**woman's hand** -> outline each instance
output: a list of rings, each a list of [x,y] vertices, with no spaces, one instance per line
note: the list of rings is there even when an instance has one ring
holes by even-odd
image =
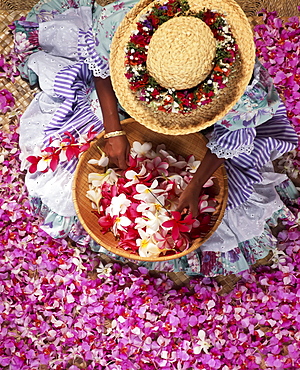
[[[111,81],[109,77],[103,79],[100,77],[94,77],[95,85],[102,111],[104,128],[106,133],[117,131],[121,131],[122,129],[119,118],[117,104],[117,100],[114,92],[112,86]],[[130,145],[126,136],[116,136],[108,139],[107,140],[104,150],[111,162],[117,166],[122,169],[126,169],[129,163],[129,159]]]
[[[192,217],[197,217],[198,213],[199,213],[198,208],[199,197],[202,189],[206,182],[213,174],[225,160],[224,158],[219,158],[214,154],[207,150],[205,155],[200,165],[194,175],[191,181],[186,188],[182,193],[179,199],[179,203],[177,209],[180,212],[184,211],[192,213]]]
[[[129,161],[130,145],[128,140],[126,136],[124,135],[120,136],[112,137],[106,140],[106,144],[105,145],[104,150],[106,154],[109,158],[111,163],[114,164],[121,169],[126,169],[129,165]]]
[[[202,188],[200,185],[195,184],[191,182],[182,193],[179,198],[179,203],[177,207],[177,211],[185,213],[191,213],[194,218],[196,218],[197,217],[199,212],[198,207],[199,199]]]

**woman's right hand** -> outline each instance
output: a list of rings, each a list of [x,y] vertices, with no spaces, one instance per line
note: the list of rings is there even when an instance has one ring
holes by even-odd
[[[191,213],[194,218],[196,218],[197,217],[199,212],[198,207],[199,199],[202,188],[200,185],[195,184],[192,182],[188,184],[188,185],[185,189],[181,194],[179,198],[179,202],[177,207],[177,211],[181,213]]]
[[[104,150],[106,154],[109,158],[111,163],[124,170],[128,168],[129,164],[129,160],[130,146],[129,142],[126,136],[124,135],[120,136],[112,137],[106,140],[106,144],[105,145]]]

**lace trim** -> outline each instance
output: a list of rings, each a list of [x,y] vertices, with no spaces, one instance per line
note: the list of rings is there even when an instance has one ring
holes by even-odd
[[[207,146],[211,151],[212,153],[217,155],[218,158],[223,158],[227,159],[229,158],[238,157],[241,153],[251,154],[254,148],[254,144],[252,143],[248,145],[242,144],[239,148],[235,149],[228,149],[224,148],[221,146],[215,141],[210,141],[207,145]]]
[[[88,69],[92,71],[94,76],[96,77],[100,77],[104,79],[110,76],[110,72],[108,67],[106,66],[104,69],[102,68],[98,65],[97,64],[92,57],[89,56],[88,47],[82,47],[80,51],[81,57],[82,57],[85,64],[87,64],[88,68]]]

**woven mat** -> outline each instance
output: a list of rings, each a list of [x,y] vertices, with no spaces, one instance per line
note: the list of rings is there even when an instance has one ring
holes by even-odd
[[[6,89],[12,93],[16,101],[15,110],[23,113],[31,101],[34,95],[39,89],[31,89],[26,81],[19,76],[17,76],[14,83],[9,80],[5,78],[0,78],[0,90]],[[0,10],[0,54],[6,55],[12,50],[13,46],[13,39],[9,29],[7,25],[12,23],[14,20],[18,19],[22,16],[27,14],[27,11],[12,11]],[[9,119],[7,116],[0,115],[0,127],[4,128],[8,125]]]
[[[270,11],[277,11],[280,16],[288,17],[294,15],[298,15],[297,6],[300,6],[300,0],[236,0],[240,5],[248,16],[255,16],[260,10],[264,8]],[[7,10],[24,10],[31,9],[33,5],[38,2],[35,0],[0,0],[0,9]],[[97,0],[98,3],[103,6],[111,2],[111,0]]]

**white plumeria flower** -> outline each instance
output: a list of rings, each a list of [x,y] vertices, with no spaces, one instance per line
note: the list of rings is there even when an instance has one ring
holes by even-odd
[[[183,160],[178,161],[178,160],[169,153],[163,149],[160,149],[159,152],[164,158],[164,161],[168,161],[167,162],[169,165],[180,169],[185,167],[187,164],[187,162]]]
[[[61,150],[59,154],[59,158],[60,162],[64,162],[68,160],[66,153],[66,150]]]
[[[195,346],[193,350],[194,354],[200,354],[202,350],[203,351],[207,354],[208,354],[208,350],[211,346],[210,342],[205,340],[205,338],[206,334],[204,330],[199,330],[198,335],[199,339]]]
[[[146,226],[147,220],[143,217],[139,217],[135,219],[135,226],[138,231],[141,229],[145,228]]]
[[[124,232],[126,232],[126,231],[125,227],[129,226],[131,224],[131,220],[128,217],[124,216],[120,216],[115,219],[114,224],[112,228],[112,230],[115,236],[118,234],[118,230],[120,230]]]
[[[121,193],[120,195],[113,197],[111,201],[111,205],[107,208],[107,213],[108,213],[112,216],[119,216],[120,214],[124,214],[132,202],[128,199],[124,193]]]
[[[156,233],[159,229],[161,224],[166,221],[170,219],[171,218],[167,216],[164,210],[163,209],[163,213],[161,212],[157,212],[153,213],[149,212],[149,211],[145,213],[146,222],[145,223],[147,233],[152,235],[152,234]]]
[[[42,172],[46,170],[50,165],[51,159],[52,161],[51,157],[46,156],[42,155],[42,157],[39,161],[37,165],[37,171],[41,171]]]
[[[139,200],[143,200],[144,202],[153,201],[153,197],[154,198],[156,197],[152,194],[156,194],[164,192],[164,190],[162,189],[156,189],[158,185],[158,181],[155,179],[152,183],[150,187],[150,188],[143,184],[137,184],[136,186],[136,190],[138,193],[133,196],[133,198]]]
[[[79,145],[82,145],[86,143],[87,141],[87,134],[82,134],[84,135],[80,134],[77,130],[78,134],[78,141]]]
[[[54,139],[52,142],[51,142],[49,146],[51,147],[60,148],[62,143],[61,144],[61,139],[59,138]]]
[[[161,252],[161,251],[156,244],[152,241],[151,236],[150,236],[145,232],[143,230],[139,229],[139,233],[141,237],[141,238],[136,241],[137,246],[139,246],[139,255],[143,257],[158,257]]]
[[[106,264],[105,267],[100,261],[99,265],[96,270],[97,274],[101,276],[102,275],[106,276],[110,276],[112,271],[112,268],[113,264],[111,263]]]
[[[101,167],[105,167],[107,166],[109,162],[109,158],[104,155],[103,157],[103,154],[99,160],[94,159],[90,159],[88,162],[88,163],[93,165],[97,165]]]
[[[176,189],[182,191],[186,188],[188,184],[187,184],[182,176],[178,174],[173,174],[175,175],[168,176],[168,179],[173,182],[175,182]]]
[[[104,182],[106,182],[111,185],[114,185],[116,182],[118,177],[117,176],[116,172],[112,169],[111,168],[106,171],[106,172],[101,174],[97,173],[89,173],[88,178],[88,182],[92,184],[93,187],[97,187],[101,186]]]
[[[102,197],[102,194],[100,188],[94,188],[96,189],[92,189],[88,190],[86,194],[87,198],[91,200],[96,206],[99,211],[99,203]]]
[[[159,195],[155,198],[153,197],[150,201],[146,202],[141,202],[137,207],[137,211],[142,213],[143,214],[145,213],[143,212],[149,211],[153,213],[157,211],[159,211],[164,207],[165,203],[165,198],[163,195]]]
[[[87,162],[90,164],[97,165],[101,167],[105,167],[107,166],[109,162],[109,158],[108,158],[103,150],[99,147],[98,148],[101,154],[101,158],[99,160],[93,159],[91,159]]]
[[[124,187],[128,187],[134,184],[140,183],[139,182],[141,177],[145,177],[144,176],[146,173],[147,172],[145,167],[143,164],[141,169],[139,173],[138,173],[133,170],[129,170],[125,172],[125,176],[128,180],[132,180],[128,182],[124,185]]]
[[[29,162],[27,160],[27,156],[28,158],[29,154],[26,149],[25,150],[21,150],[23,151],[19,154],[19,158],[21,162],[20,169],[22,171],[23,171],[29,167]]]
[[[189,159],[187,165],[187,171],[188,169],[190,173],[194,173],[196,172],[198,168],[201,163],[201,161],[196,161],[194,156],[192,155]]]
[[[154,152],[150,149],[152,149],[152,143],[148,142],[146,142],[142,144],[136,141],[132,144],[131,154],[134,158],[137,157],[142,157],[153,158]]]

